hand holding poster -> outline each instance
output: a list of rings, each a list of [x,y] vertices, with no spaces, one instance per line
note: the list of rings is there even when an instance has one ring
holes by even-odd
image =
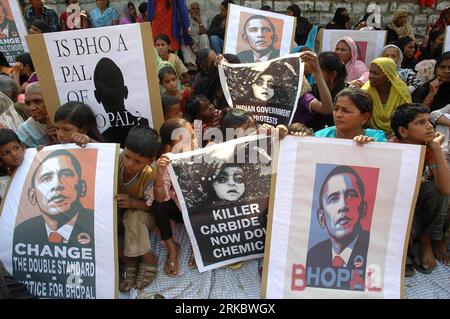
[[[297,107],[297,102],[301,94],[302,88],[304,69],[304,63],[300,63],[300,54],[293,54],[265,62],[241,64],[231,64],[224,62],[219,65],[219,75],[223,91],[228,104],[233,107],[243,109],[250,112],[254,117],[258,124],[265,123],[275,126],[283,124],[287,126],[291,123]]]
[[[156,68],[152,43],[150,23],[143,23],[63,32],[49,33],[27,37],[33,59],[40,81],[49,114],[51,119],[59,106],[68,101],[79,101],[88,104],[94,111],[100,131],[108,142],[122,143],[131,127],[142,121],[148,122],[151,127],[159,127],[162,122],[162,113],[159,87],[155,72]]]
[[[116,231],[114,194],[115,174],[118,149],[116,144],[91,144],[83,149],[71,144],[47,147],[38,153],[35,149],[27,149],[23,163],[17,169],[2,207],[2,213],[0,217],[0,230],[2,234],[0,245],[0,258],[15,279],[25,284],[32,294],[42,298],[74,298],[79,299],[112,298],[116,297],[117,273],[115,256],[117,251],[115,236]]]
[[[290,53],[291,45],[294,36],[295,24],[295,17],[290,16],[267,11],[258,10],[246,7],[230,4],[228,9],[227,18],[227,27],[224,46],[224,53],[229,53],[236,54],[242,63],[262,62],[286,55]]]
[[[244,260],[262,257],[264,249],[266,217],[267,213],[271,175],[271,138],[266,136],[258,136],[254,135],[200,149],[192,152],[176,154],[171,157],[170,175],[180,203],[184,221],[191,240],[197,265],[200,272],[216,268]]]
[[[334,139],[287,137],[281,145],[273,208],[269,214],[268,231],[264,264],[263,290],[266,298],[401,298],[403,291],[404,269],[408,236],[419,187],[425,147],[413,145],[388,143],[371,143],[361,148],[356,146],[354,141]]]
[[[321,52],[328,51],[335,51],[336,45],[340,39],[347,36],[354,40],[356,44],[358,52],[358,56],[357,59],[363,62],[368,66],[370,65],[371,61],[380,56],[384,46],[386,35],[386,31],[369,31],[347,30],[324,30],[322,43]]]
[[[26,29],[24,24],[22,15],[20,11],[19,5],[17,0],[0,0],[0,50],[5,56],[9,63],[14,63],[17,55],[24,53],[27,49],[26,42],[24,41],[26,33]]]

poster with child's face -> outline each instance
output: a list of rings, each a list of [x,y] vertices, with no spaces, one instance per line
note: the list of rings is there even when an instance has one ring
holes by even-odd
[[[244,260],[261,257],[264,251],[266,217],[267,213],[271,175],[271,138],[267,137],[250,136],[210,146],[196,151],[174,155],[172,158],[170,174],[181,206],[184,221],[190,237],[198,268],[200,272],[220,267]]]

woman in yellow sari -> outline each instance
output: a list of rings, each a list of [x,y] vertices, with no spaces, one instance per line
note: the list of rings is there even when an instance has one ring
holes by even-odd
[[[406,85],[398,75],[396,63],[391,58],[381,57],[373,60],[370,65],[369,72],[369,81],[361,88],[368,91],[372,98],[374,104],[372,117],[369,121],[369,125],[371,128],[383,130],[388,136],[392,133],[390,122],[391,115],[398,106],[404,103],[411,103],[411,96]]]

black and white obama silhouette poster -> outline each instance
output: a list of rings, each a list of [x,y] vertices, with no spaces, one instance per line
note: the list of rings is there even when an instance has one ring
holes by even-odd
[[[107,142],[123,143],[130,128],[137,124],[148,124],[152,127],[159,127],[162,122],[159,88],[156,76],[156,68],[150,28],[150,24],[131,24],[118,26],[70,31],[62,33],[49,33],[41,35],[27,37],[44,96],[52,120],[54,113],[59,106],[69,101],[78,101],[88,104],[93,110],[96,115],[99,128]]]
[[[238,262],[263,256],[265,239],[271,175],[271,152],[272,146],[270,137],[254,135],[207,147],[190,152],[173,155],[171,165],[169,169],[172,181],[177,194],[183,215],[184,222],[191,241],[197,265],[200,272],[216,268]]]

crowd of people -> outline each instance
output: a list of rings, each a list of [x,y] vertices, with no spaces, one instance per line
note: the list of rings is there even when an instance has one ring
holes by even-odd
[[[449,238],[450,152],[450,52],[443,52],[445,29],[450,23],[450,8],[443,10],[438,21],[430,25],[423,40],[418,42],[408,19],[408,12],[399,9],[386,29],[388,36],[382,54],[367,65],[359,59],[358,46],[352,38],[344,37],[338,41],[333,52],[319,52],[322,29],[348,29],[352,28],[348,10],[338,8],[333,18],[324,28],[318,28],[302,17],[298,6],[291,5],[285,14],[297,16],[294,47],[301,46],[300,60],[306,64],[305,68],[309,81],[305,77],[296,113],[290,126],[267,127],[272,131],[300,136],[309,135],[332,138],[354,139],[360,145],[370,142],[387,142],[426,145],[425,166],[415,211],[405,275],[413,277],[415,270],[430,274],[439,262],[450,266]],[[241,63],[239,57],[232,54],[222,54],[228,4],[233,4],[230,0],[222,1],[219,13],[211,21],[201,14],[199,3],[193,2],[188,11],[184,1],[151,1],[150,5],[127,2],[120,15],[106,0],[96,0],[97,7],[88,13],[82,11],[79,24],[67,23],[68,12],[63,12],[59,18],[55,11],[44,6],[41,0],[30,0],[30,6],[23,12],[30,34],[151,21],[155,44],[155,52],[164,118],[161,128],[152,128],[141,125],[132,128],[124,138],[120,159],[117,186],[121,244],[119,258],[123,268],[120,284],[121,292],[144,288],[151,284],[157,274],[157,257],[151,251],[149,229],[157,227],[168,252],[163,270],[168,277],[176,277],[179,272],[180,246],[173,233],[171,223],[183,223],[180,206],[167,170],[170,161],[167,153],[193,150],[211,143],[197,138],[207,135],[209,129],[239,129],[249,135],[261,132],[249,113],[228,107],[219,79],[218,66],[224,59],[230,63]],[[89,143],[112,142],[112,137],[101,135],[90,106],[80,102],[68,102],[59,108],[53,119],[49,118],[42,88],[28,52],[15,57],[17,62],[11,67],[1,54],[0,95],[0,198],[4,198],[6,188],[14,172],[23,161],[25,149],[56,144],[73,143],[83,146]],[[254,96],[265,102],[273,95],[273,75],[268,70],[254,77],[251,85]],[[218,177],[217,183],[236,183],[236,172],[227,171]],[[174,138],[172,132],[184,128],[192,139]],[[372,30],[365,17],[355,25],[355,29]],[[5,274],[14,292],[12,296],[17,297],[17,283]],[[188,266],[196,268],[195,258],[192,253]],[[67,5],[79,4],[79,0],[66,0]],[[53,223],[54,231],[58,231],[58,223]],[[179,19],[174,23],[166,23],[172,19]],[[240,262],[230,267],[240,268]],[[138,243],[130,236],[138,236]],[[272,10],[267,5],[262,10]]]

